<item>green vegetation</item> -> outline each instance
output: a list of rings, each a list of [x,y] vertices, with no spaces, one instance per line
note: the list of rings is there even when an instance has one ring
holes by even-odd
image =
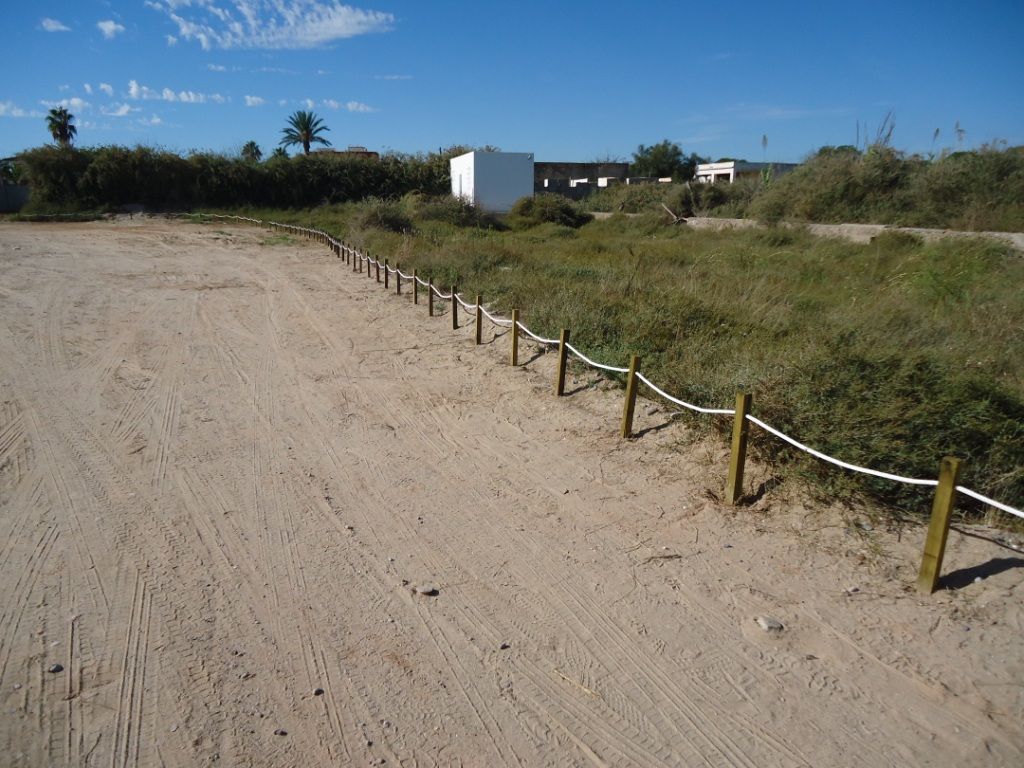
[[[868,246],[814,237],[799,229],[699,232],[665,225],[663,216],[614,217],[575,228],[556,223],[511,229],[491,220],[455,222],[451,202],[412,195],[388,204],[403,218],[401,227],[369,224],[380,202],[321,207],[306,211],[244,210],[245,215],[319,227],[446,285],[456,283],[466,295],[482,294],[489,305],[505,313],[518,306],[532,329],[549,337],[568,326],[578,346],[597,360],[624,366],[630,353],[642,354],[644,371],[668,391],[698,404],[729,406],[738,390],[755,392],[755,415],[824,452],[856,463],[920,477],[935,477],[941,455],[954,454],[966,459],[964,482],[979,491],[1019,506],[1024,500],[1024,350],[1020,343],[1024,310],[1024,260],[1001,245],[982,240],[950,240],[927,245],[911,235],[885,234]],[[844,472],[796,452],[753,429],[754,446],[781,476],[803,476],[831,495],[866,494],[909,511],[927,510],[929,491]],[[727,431],[729,420],[693,416],[693,426]]]
[[[681,216],[699,215],[754,218],[770,223],[782,221],[841,223],[871,223],[969,230],[1024,231],[1024,147],[986,146],[977,151],[948,153],[932,158],[908,156],[880,143],[862,152],[853,147],[824,147],[791,173],[776,177],[769,174],[731,184],[687,184],[622,186],[603,189],[585,201],[590,210],[627,212],[662,211],[662,203]]]
[[[77,134],[77,128],[73,124],[74,116],[64,107],[50,109],[46,118],[47,128],[54,140],[62,147],[70,147]]]
[[[300,110],[292,114],[288,120],[288,127],[283,130],[283,137],[279,145],[283,147],[299,145],[303,147],[304,154],[309,155],[311,143],[318,143],[329,147],[332,143],[325,138],[321,134],[330,130],[315,113]]]
[[[180,211],[198,208],[256,205],[295,208],[351,201],[369,197],[394,198],[415,190],[432,195],[447,193],[450,188],[449,158],[466,150],[460,147],[425,155],[388,154],[378,159],[341,156],[300,155],[294,158],[273,154],[265,163],[198,152],[184,156],[143,146],[133,148],[113,146],[81,149],[72,147],[45,146],[23,152],[17,159],[24,180],[31,186],[31,198],[25,214],[98,209],[115,210],[127,204],[143,204],[147,209]]]
[[[241,158],[248,162],[256,163],[260,161],[262,157],[262,151],[258,144],[254,141],[250,140],[242,147],[240,154]]]
[[[641,144],[634,153],[629,172],[631,176],[662,178],[672,177],[673,181],[682,182],[694,178],[697,164],[707,161],[693,153],[686,157],[679,145],[668,140],[663,140],[657,144],[649,146]]]

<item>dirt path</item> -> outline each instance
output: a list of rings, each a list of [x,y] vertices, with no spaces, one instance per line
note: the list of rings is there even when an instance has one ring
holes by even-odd
[[[261,231],[134,220],[76,225],[0,225],[0,754],[13,766],[628,765],[803,766],[1020,765],[1024,756],[1021,556],[987,541],[952,535],[949,566],[966,586],[924,601],[908,591],[922,532],[886,533],[845,526],[838,511],[810,512],[796,499],[774,495],[735,515],[708,495],[722,484],[725,450],[696,440],[663,412],[640,408],[641,440],[615,439],[620,393],[581,371],[561,401],[550,396],[551,355],[540,355],[518,371],[504,366],[507,338],[474,347],[471,326],[453,334],[446,322],[347,269],[323,249],[303,243],[269,245]],[[753,620],[758,614],[778,617],[787,629],[767,634]],[[987,564],[990,576],[975,584],[970,567]],[[436,597],[413,594],[423,584],[439,588]]]

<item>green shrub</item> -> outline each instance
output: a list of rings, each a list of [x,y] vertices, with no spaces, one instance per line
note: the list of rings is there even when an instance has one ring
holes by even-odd
[[[361,213],[356,220],[356,225],[363,228],[376,229],[399,233],[410,232],[413,228],[413,223],[400,201],[376,198],[370,198],[364,202]]]
[[[545,223],[550,223],[572,228],[579,228],[594,218],[581,209],[579,205],[560,195],[543,193],[521,198],[514,204],[507,217],[508,222],[514,229],[525,229]]]

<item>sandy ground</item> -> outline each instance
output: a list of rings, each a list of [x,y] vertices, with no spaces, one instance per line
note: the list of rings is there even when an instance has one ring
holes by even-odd
[[[771,491],[752,506],[733,511],[714,501],[726,469],[726,448],[694,437],[685,420],[641,404],[637,440],[616,439],[621,393],[583,370],[575,373],[566,398],[551,396],[553,357],[526,349],[520,370],[505,365],[508,340],[488,327],[483,347],[473,345],[471,326],[459,330],[348,269],[324,249],[259,230],[136,220],[69,225],[0,225],[0,762],[13,766],[639,765],[790,766],[1024,765],[1023,557],[984,528],[950,536],[947,589],[927,600],[911,591],[923,531],[857,527],[852,510],[813,509],[791,492]],[[754,621],[767,614],[786,626],[769,634]]]

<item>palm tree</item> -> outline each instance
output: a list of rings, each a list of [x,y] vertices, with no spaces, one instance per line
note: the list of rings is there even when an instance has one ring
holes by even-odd
[[[247,161],[255,163],[259,162],[262,156],[262,152],[256,141],[249,141],[241,148],[241,158]]]
[[[318,134],[329,130],[313,112],[297,111],[288,118],[288,128],[283,130],[283,138],[280,143],[283,146],[302,145],[305,154],[309,155],[310,143],[316,143],[331,146],[330,142]]]
[[[47,127],[55,141],[63,147],[69,147],[77,134],[77,129],[72,123],[74,116],[65,107],[51,108],[46,118]]]

